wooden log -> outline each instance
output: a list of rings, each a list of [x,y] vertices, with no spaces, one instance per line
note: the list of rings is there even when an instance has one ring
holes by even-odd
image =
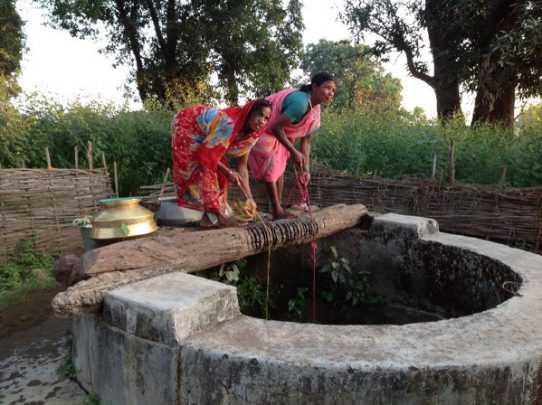
[[[313,213],[312,220],[307,216],[291,220],[280,220],[272,222],[268,225],[256,224],[246,228],[230,228],[202,231],[184,232],[180,229],[172,230],[168,235],[145,238],[116,243],[84,253],[72,268],[72,282],[80,281],[64,292],[58,294],[53,301],[53,310],[59,315],[95,310],[99,309],[103,296],[107,291],[128,283],[175,271],[194,272],[263,252],[270,248],[274,250],[282,247],[309,243],[314,238],[322,238],[352,227],[359,226],[366,217],[367,211],[366,206],[358,205],[338,205],[319,210]],[[66,269],[59,269],[60,260],[54,270],[65,275]]]
[[[70,254],[61,257],[55,264],[53,269],[53,273],[57,281],[68,287],[71,275],[71,270],[77,261],[79,256]]]
[[[65,291],[57,294],[53,299],[51,306],[55,314],[60,317],[64,317],[79,313],[90,312],[99,312],[103,301],[104,294],[108,291],[121,286],[151,278],[174,271],[168,268],[155,268],[151,269],[142,269],[135,271],[122,272],[121,271],[105,273],[87,280],[84,280],[69,288]]]
[[[358,225],[367,211],[366,206],[358,205],[338,205],[317,211],[313,215],[313,221],[307,216],[293,220],[281,220],[272,222],[265,228],[260,222],[245,228],[229,228],[192,232],[185,232],[181,229],[171,236],[158,236],[125,241],[106,246],[84,253],[74,267],[71,281],[76,282],[105,272],[156,267],[173,267],[188,272],[197,271],[224,263],[233,261],[262,252],[270,246],[274,250],[283,246],[305,244],[311,241],[314,233],[318,239]]]

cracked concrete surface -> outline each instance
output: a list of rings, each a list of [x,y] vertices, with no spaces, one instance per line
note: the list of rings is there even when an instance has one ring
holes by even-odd
[[[106,318],[95,315],[77,315],[73,324],[76,364],[81,370],[81,381],[107,401],[117,404],[150,403],[159,399],[163,403],[202,404],[281,404],[285,403],[358,404],[529,404],[542,402],[542,256],[481,240],[438,232],[438,225],[432,220],[388,214],[376,219],[368,235],[349,234],[368,239],[356,246],[365,251],[358,255],[391,272],[401,273],[406,281],[438,304],[451,299],[449,319],[405,325],[327,325],[266,321],[241,315],[211,318],[204,313],[210,309],[220,307],[220,300],[232,296],[210,293],[219,287],[197,282],[189,275],[165,275],[113,291],[115,304]],[[186,312],[181,298],[173,305],[162,305],[160,293],[162,289],[173,292],[200,288],[189,302],[192,313]],[[520,285],[517,297],[501,290],[502,282],[511,280]],[[161,329],[168,332],[167,340],[154,332]],[[165,295],[167,300],[175,299],[173,293]],[[162,326],[152,321],[165,320]]]

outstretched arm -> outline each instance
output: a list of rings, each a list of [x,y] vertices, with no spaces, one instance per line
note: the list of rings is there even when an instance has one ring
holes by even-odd
[[[287,115],[282,114],[275,122],[271,128],[271,130],[277,138],[285,147],[290,153],[295,162],[302,167],[304,166],[304,157],[302,153],[296,149],[294,145],[288,139],[284,132],[284,128],[292,123],[291,119]]]
[[[304,163],[302,167],[302,171],[304,172],[303,181],[306,183],[308,183],[310,179],[310,162],[311,140],[312,136],[313,135],[309,134],[302,138],[301,138],[299,147],[302,154],[304,158]]]
[[[254,200],[251,192],[249,180],[248,165],[248,153],[245,154],[238,159],[237,169],[240,176],[239,178],[240,182],[240,186],[243,190],[247,198],[247,199]]]

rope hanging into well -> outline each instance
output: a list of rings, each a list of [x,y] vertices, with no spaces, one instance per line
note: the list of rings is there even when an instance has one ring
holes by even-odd
[[[316,233],[316,227],[311,227],[313,228],[311,245],[311,258],[313,266],[312,283],[312,312],[313,322],[316,322],[316,254],[317,250]],[[304,173],[298,174],[296,167],[293,164],[294,170],[294,177],[296,185],[299,190],[302,202],[306,204],[309,216],[312,224],[313,222],[312,211],[312,207],[311,207],[308,189],[308,182],[301,178],[301,176]]]

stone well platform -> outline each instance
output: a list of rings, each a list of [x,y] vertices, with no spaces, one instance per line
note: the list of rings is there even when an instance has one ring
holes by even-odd
[[[240,315],[235,288],[184,273],[168,274],[111,291],[106,297],[102,315],[78,315],[73,318],[74,358],[80,381],[89,391],[98,393],[103,403],[122,404],[479,404],[542,404],[542,257],[495,243],[438,232],[438,223],[429,219],[388,214],[376,218],[369,231],[353,230],[344,233],[343,240],[352,240],[353,255],[368,265],[407,275],[414,288],[424,289],[427,299],[440,303],[449,294],[453,311],[468,314],[467,306],[479,312],[439,321],[401,325],[326,325],[268,321]]]

